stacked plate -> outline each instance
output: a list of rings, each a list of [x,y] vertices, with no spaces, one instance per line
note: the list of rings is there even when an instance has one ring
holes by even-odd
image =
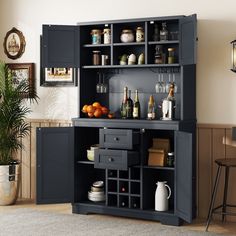
[[[102,181],[96,181],[96,183],[95,181],[91,187],[91,191],[88,191],[88,199],[95,202],[104,201],[105,201],[104,184],[104,182]]]

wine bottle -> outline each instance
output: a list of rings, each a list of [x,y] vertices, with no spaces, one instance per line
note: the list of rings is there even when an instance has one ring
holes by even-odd
[[[148,106],[147,119],[151,120],[155,119],[155,104],[153,95],[151,95],[149,99]]]
[[[140,104],[138,94],[138,90],[135,90],[135,98],[133,106],[133,118],[136,119],[140,119]]]
[[[120,112],[121,110],[121,118],[125,119],[127,116],[127,111],[126,106],[127,108],[127,104],[128,94],[127,96],[128,88],[126,87],[124,87],[124,93],[122,102]]]
[[[133,116],[133,102],[131,98],[131,90],[129,90],[129,96],[127,100],[126,111],[126,118],[132,118]]]

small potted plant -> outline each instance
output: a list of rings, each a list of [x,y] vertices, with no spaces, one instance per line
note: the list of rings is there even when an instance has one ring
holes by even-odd
[[[38,97],[35,91],[29,93],[31,90],[30,86],[27,80],[23,80],[18,84],[14,84],[12,75],[10,70],[4,62],[0,62],[0,205],[7,205],[14,204],[17,198],[18,194],[19,185],[20,163],[15,159],[17,151],[21,150],[23,147],[21,139],[25,137],[29,134],[30,128],[30,124],[26,122],[26,117],[32,110],[27,106],[26,99],[30,99],[30,101],[37,101]]]

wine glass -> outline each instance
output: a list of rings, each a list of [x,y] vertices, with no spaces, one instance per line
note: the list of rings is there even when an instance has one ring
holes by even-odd
[[[168,77],[168,83],[166,83],[165,89],[166,93],[168,93],[171,85],[171,69],[169,69],[171,68],[167,69]]]
[[[101,78],[101,74],[102,73],[98,72],[98,81],[99,81],[96,86],[96,92],[98,93],[102,93],[102,87]]]
[[[174,93],[177,93],[178,89],[178,87],[175,81],[175,72],[176,72],[174,68],[173,67],[172,76],[174,87]]]

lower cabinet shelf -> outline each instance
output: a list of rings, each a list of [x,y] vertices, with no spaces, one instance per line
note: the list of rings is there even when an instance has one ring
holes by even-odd
[[[169,225],[180,226],[183,222],[179,217],[175,215],[174,210],[171,210],[163,212],[159,212],[152,210],[154,209],[145,210],[122,207],[111,206],[107,206],[106,207],[105,202],[94,203],[89,201],[83,201],[85,202],[81,202],[72,204],[72,211],[73,213],[84,214],[94,213],[111,215],[128,217],[140,219],[144,219],[148,220],[159,221],[163,224]]]

